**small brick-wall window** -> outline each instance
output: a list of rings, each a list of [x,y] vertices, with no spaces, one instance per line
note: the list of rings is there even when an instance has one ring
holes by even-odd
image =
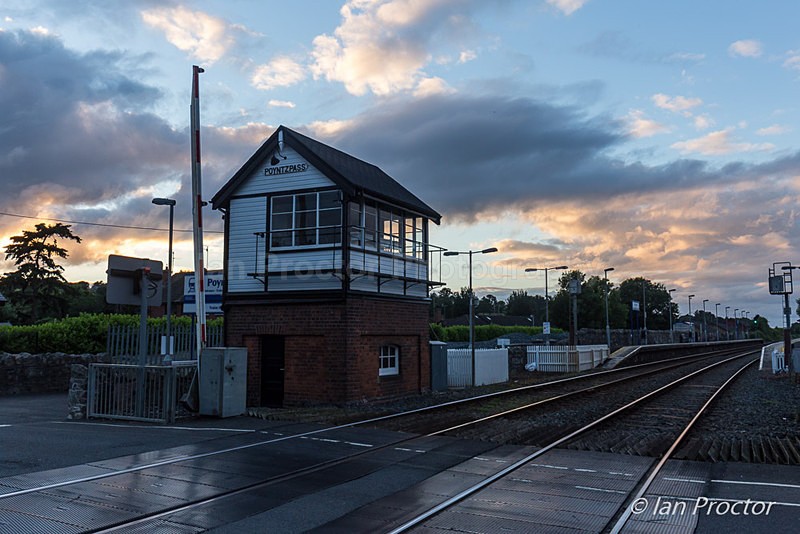
[[[399,347],[395,345],[385,345],[380,347],[379,376],[399,375]]]

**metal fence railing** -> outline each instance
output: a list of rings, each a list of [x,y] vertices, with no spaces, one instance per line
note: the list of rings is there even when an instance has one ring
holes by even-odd
[[[536,345],[527,347],[527,364],[537,371],[546,372],[576,372],[591,369],[603,363],[609,356],[608,345],[585,345],[575,346],[553,345]]]
[[[139,327],[127,325],[109,325],[107,336],[107,353],[112,363],[127,364],[139,364]],[[183,325],[172,325],[173,344],[174,344],[172,360],[187,360],[196,359],[195,352],[195,330],[191,326]],[[162,337],[166,335],[166,325],[147,326],[147,336],[146,365],[159,365],[163,362]],[[223,346],[224,331],[222,325],[207,326],[206,334],[208,347]]]
[[[89,369],[87,396],[87,417],[167,423],[175,422],[178,402],[189,393],[196,370],[195,362],[176,362],[171,366],[142,366],[122,364],[90,364]]]

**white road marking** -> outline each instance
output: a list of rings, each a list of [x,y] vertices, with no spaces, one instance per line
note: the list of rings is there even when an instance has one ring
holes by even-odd
[[[541,467],[551,469],[563,470],[567,470],[571,469],[569,467],[561,466],[557,466],[545,464],[528,464],[535,467]]]
[[[601,492],[610,493],[622,494],[627,495],[628,492],[618,490],[614,490],[602,488],[598,488],[585,486],[573,486],[578,489]]]
[[[171,426],[128,425],[103,423],[79,422],[61,421],[55,421],[55,423],[64,424],[101,426],[123,428],[136,428],[159,429],[177,430],[200,431],[216,431],[229,432],[252,433],[258,432],[256,430],[246,429],[225,428],[213,427],[195,427]]]
[[[726,480],[712,479],[711,482],[716,483],[726,484],[747,485],[761,486],[778,487],[787,488],[800,489],[800,485],[777,483],[760,482],[746,481],[736,481]]]
[[[704,480],[692,479],[680,477],[664,477],[663,480],[665,481],[669,481],[684,482],[700,484],[704,484],[707,482]]]

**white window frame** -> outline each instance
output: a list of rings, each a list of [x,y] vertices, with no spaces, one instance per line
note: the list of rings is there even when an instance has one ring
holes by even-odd
[[[337,190],[325,190],[321,191],[314,191],[283,194],[275,194],[270,197],[270,214],[269,221],[270,235],[269,244],[270,250],[282,250],[305,249],[321,248],[341,245],[341,237],[340,232],[336,237],[335,241],[328,243],[320,243],[320,230],[335,228],[341,228],[342,214],[343,210],[341,204],[336,208],[320,208],[320,195],[329,193],[338,192]],[[296,225],[298,211],[297,200],[298,196],[308,195],[311,194],[316,195],[316,200],[314,212],[316,217],[316,226],[307,228],[298,228]],[[282,229],[277,229],[273,228],[273,215],[276,213],[273,211],[274,201],[279,198],[286,198],[291,196],[292,202],[292,207],[291,218],[292,224],[291,228]],[[320,226],[320,215],[322,211],[331,211],[337,209],[339,213],[339,223],[335,225],[328,225]],[[273,246],[272,239],[273,234],[278,232],[286,232],[290,233],[292,241],[292,245]],[[313,244],[295,244],[297,233],[303,231],[314,231],[315,241]],[[280,214],[290,214],[287,212],[280,212]]]
[[[388,344],[380,346],[379,359],[379,376],[392,376],[399,375],[400,347],[396,345]]]

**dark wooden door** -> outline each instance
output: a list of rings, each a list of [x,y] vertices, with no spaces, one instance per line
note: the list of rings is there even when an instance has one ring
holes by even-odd
[[[284,393],[285,355],[285,340],[284,336],[265,336],[262,338],[261,357],[261,402],[262,406],[279,407],[283,405]]]

